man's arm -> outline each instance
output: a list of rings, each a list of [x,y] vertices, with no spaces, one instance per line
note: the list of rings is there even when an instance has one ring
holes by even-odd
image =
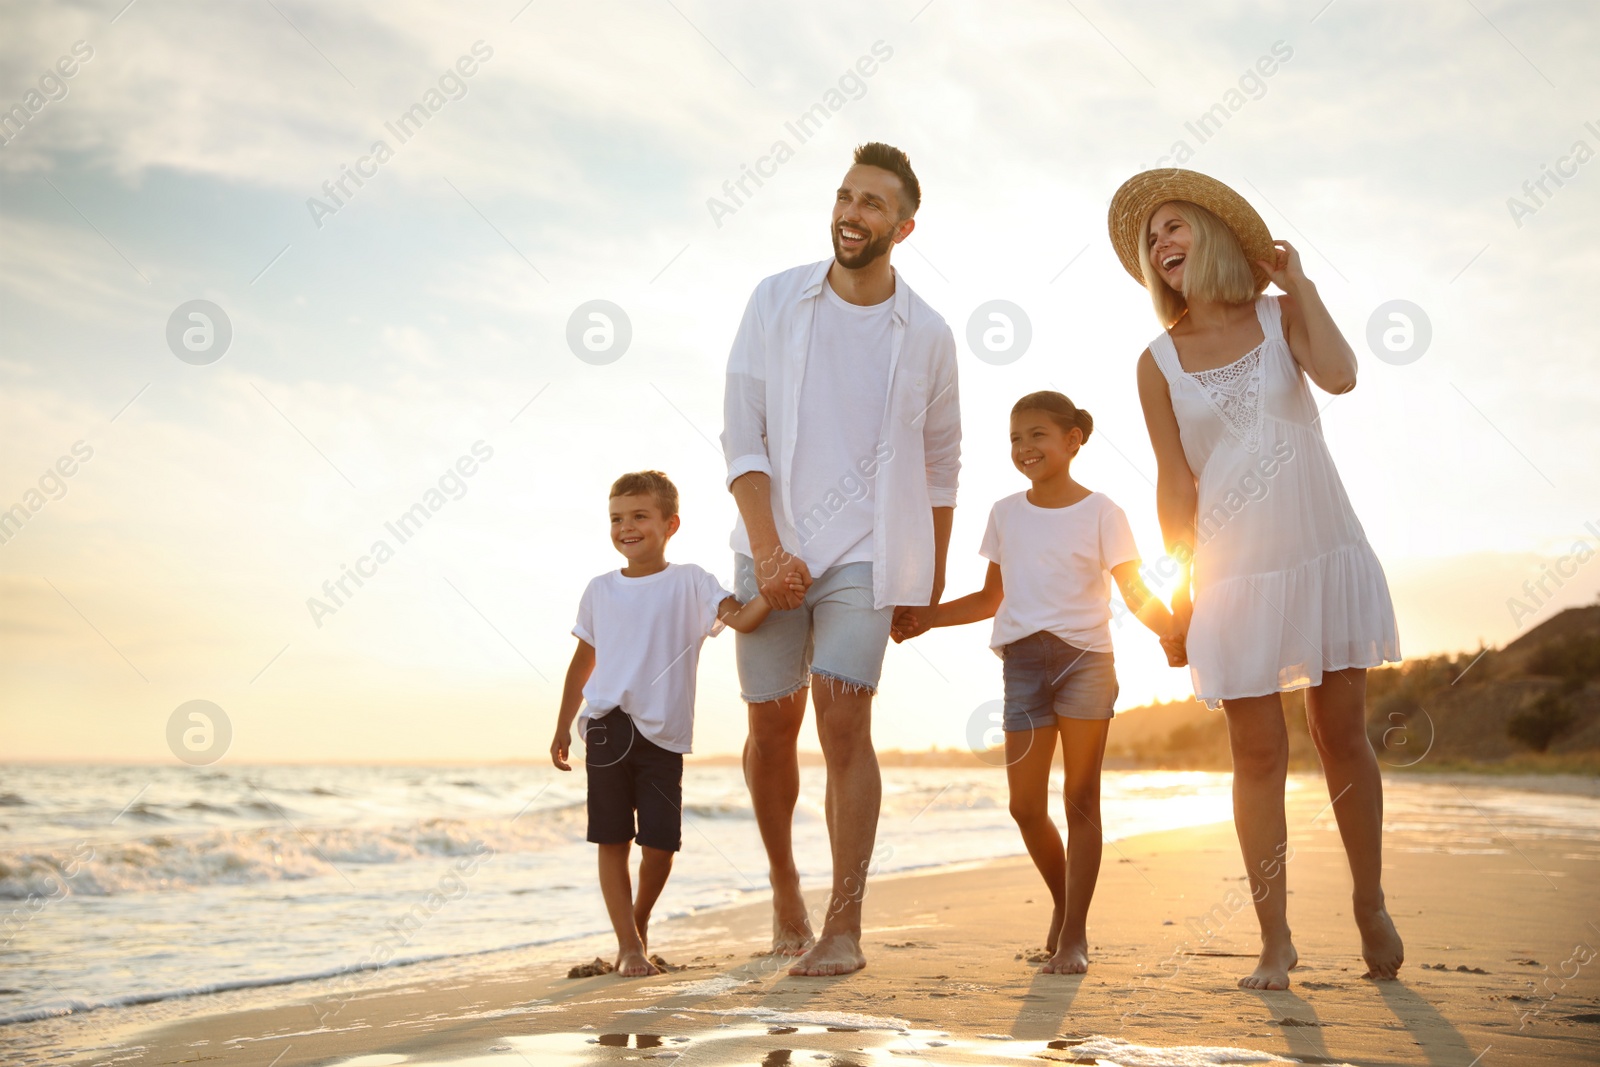
[[[954,507],[936,507],[932,508],[932,516],[934,536],[934,570],[933,585],[930,606],[937,606],[940,602],[945,585],[946,563],[947,554],[953,526]]]
[[[749,537],[759,592],[775,609],[788,610],[798,607],[812,579],[804,562],[784,549],[778,534],[771,504],[771,477],[763,472],[751,471],[737,477],[730,486]]]
[[[771,465],[766,438],[767,351],[760,305],[761,290],[758,286],[748,302],[729,354],[724,396],[724,427],[721,440],[727,466],[726,484],[733,495],[750,541],[760,591],[775,608],[790,609],[800,606],[789,590],[788,575],[798,573],[807,587],[811,579],[803,563],[783,551],[771,505]]]
[[[580,638],[566,675],[558,719],[550,751],[554,765],[560,770],[570,771],[569,755],[571,744],[571,727],[582,705],[582,691],[590,677],[595,665],[595,648]]]

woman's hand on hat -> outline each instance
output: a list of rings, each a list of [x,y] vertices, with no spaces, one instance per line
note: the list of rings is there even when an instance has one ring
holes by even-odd
[[[1257,264],[1264,270],[1271,282],[1286,292],[1293,292],[1296,287],[1308,281],[1303,269],[1299,253],[1288,241],[1274,241],[1275,261],[1258,260]]]

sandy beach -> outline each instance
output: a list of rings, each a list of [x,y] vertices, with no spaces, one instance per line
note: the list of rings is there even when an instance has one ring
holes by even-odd
[[[589,938],[473,970],[435,971],[424,965],[369,976],[361,985],[301,984],[282,1002],[234,1005],[228,993],[169,1005],[170,1021],[58,1020],[57,1040],[95,1049],[72,1062],[129,1065],[197,1063],[369,1067],[387,1064],[584,1064],[646,1059],[700,1065],[1068,1062],[1133,1065],[1280,1062],[1376,1064],[1572,1064],[1600,1062],[1600,876],[1600,846],[1590,837],[1557,833],[1504,837],[1485,813],[1480,825],[1429,821],[1416,809],[1390,821],[1385,878],[1393,915],[1408,944],[1401,981],[1365,981],[1348,904],[1349,878],[1326,799],[1305,791],[1291,802],[1290,914],[1302,960],[1288,992],[1243,992],[1233,982],[1251,966],[1255,936],[1230,823],[1142,835],[1109,845],[1091,920],[1092,960],[1087,976],[1042,976],[1027,956],[1041,945],[1049,903],[1026,859],[876,879],[868,901],[867,970],[838,979],[789,978],[781,960],[761,955],[769,918],[763,902],[663,922],[652,933],[651,948],[685,970],[647,979],[565,978],[568,967],[610,950],[605,938]]]

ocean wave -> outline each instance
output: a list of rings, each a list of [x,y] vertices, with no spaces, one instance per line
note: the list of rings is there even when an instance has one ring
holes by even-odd
[[[0,899],[23,900],[77,894],[92,896],[307,879],[336,874],[340,865],[392,864],[433,857],[457,857],[474,854],[484,845],[499,853],[539,851],[584,840],[585,812],[583,804],[572,804],[528,813],[514,819],[427,819],[399,826],[297,826],[285,820],[279,825],[236,830],[213,829],[143,836],[106,843],[81,842],[73,846],[0,851]]]

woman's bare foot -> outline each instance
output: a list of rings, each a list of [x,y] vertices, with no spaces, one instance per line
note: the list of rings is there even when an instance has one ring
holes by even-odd
[[[1086,974],[1088,963],[1086,939],[1070,939],[1063,942],[1051,958],[1041,966],[1040,973],[1066,974]]]
[[[639,977],[660,974],[660,970],[648,960],[642,951],[629,951],[619,952],[616,964],[615,973],[623,977]]]
[[[1290,984],[1288,972],[1298,964],[1298,955],[1287,933],[1280,938],[1264,939],[1263,946],[1256,969],[1250,975],[1240,979],[1238,983],[1239,988],[1262,990],[1287,990]]]
[[[1059,946],[1060,933],[1064,923],[1065,913],[1064,902],[1058,902],[1054,906],[1045,944],[1046,953],[1055,954]]]
[[[860,948],[858,936],[849,934],[825,934],[789,971],[790,976],[833,976],[851,973],[865,967],[866,961]]]
[[[1378,904],[1374,907],[1363,908],[1358,906],[1355,910],[1355,916],[1362,941],[1362,954],[1369,971],[1362,977],[1382,980],[1395,979],[1404,957],[1403,944],[1380,896]]]

